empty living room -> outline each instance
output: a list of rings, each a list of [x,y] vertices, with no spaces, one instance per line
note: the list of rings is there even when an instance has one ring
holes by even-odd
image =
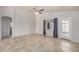
[[[79,23],[79,6],[0,6],[0,52],[79,52],[79,25],[78,27]]]

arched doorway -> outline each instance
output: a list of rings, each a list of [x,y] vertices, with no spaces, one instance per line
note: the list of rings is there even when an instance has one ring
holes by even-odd
[[[7,16],[2,16],[1,19],[1,37],[2,39],[7,38],[12,36],[12,18]]]

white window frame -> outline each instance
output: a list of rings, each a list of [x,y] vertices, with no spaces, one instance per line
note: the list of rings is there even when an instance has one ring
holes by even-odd
[[[60,29],[61,29],[61,34],[60,35],[61,38],[70,39],[72,38],[72,21],[71,20],[72,18],[69,18],[67,17],[67,18],[61,18],[61,24],[60,24],[61,26],[60,26]],[[68,25],[65,24],[66,23],[68,22]],[[62,23],[63,21],[64,23]],[[63,25],[64,24],[64,25]],[[63,29],[64,28],[64,29]]]

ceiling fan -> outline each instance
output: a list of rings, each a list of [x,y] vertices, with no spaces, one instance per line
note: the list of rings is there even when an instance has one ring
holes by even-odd
[[[45,9],[40,9],[39,7],[35,7],[30,11],[33,12],[36,14],[42,14],[44,10]]]

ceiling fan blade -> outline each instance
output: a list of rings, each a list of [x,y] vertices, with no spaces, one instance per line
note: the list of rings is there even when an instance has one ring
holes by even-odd
[[[44,9],[40,9],[42,10],[38,10],[40,11],[44,11]]]

